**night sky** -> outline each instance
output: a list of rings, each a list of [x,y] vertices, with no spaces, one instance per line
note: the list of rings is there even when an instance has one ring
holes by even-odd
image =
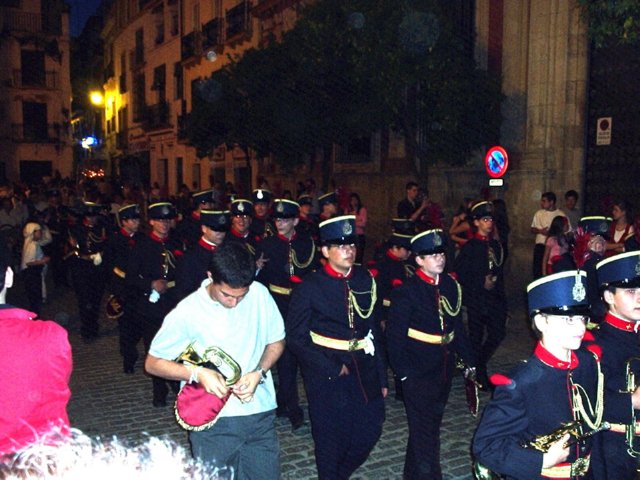
[[[102,0],[67,0],[67,3],[71,6],[70,19],[70,27],[71,35],[75,37],[80,34],[88,18],[95,13]]]

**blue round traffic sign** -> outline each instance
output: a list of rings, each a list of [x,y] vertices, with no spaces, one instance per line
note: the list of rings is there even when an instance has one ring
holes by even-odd
[[[505,174],[508,168],[508,155],[505,149],[499,146],[494,146],[488,150],[485,156],[485,167],[486,171],[491,178],[500,178]]]

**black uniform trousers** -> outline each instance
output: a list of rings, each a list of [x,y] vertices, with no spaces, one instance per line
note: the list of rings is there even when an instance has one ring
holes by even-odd
[[[105,282],[106,274],[101,266],[95,266],[92,261],[78,258],[72,256],[70,266],[74,288],[75,288],[79,314],[81,323],[81,334],[83,338],[88,339],[97,338],[99,331],[99,309],[105,286]]]
[[[298,391],[297,377],[298,371],[298,362],[296,357],[286,345],[284,350],[276,365],[278,376],[278,385],[276,397],[278,408],[286,411],[288,418],[293,426],[300,425],[304,418],[304,412],[300,405]]]
[[[304,378],[309,400],[309,412],[312,423],[312,435],[315,445],[315,455],[319,480],[347,480],[359,466],[365,462],[381,435],[385,416],[383,396],[373,399],[365,400],[360,382],[356,364],[354,362],[350,375],[329,378]]]
[[[467,312],[469,335],[470,342],[477,360],[478,373],[482,375],[486,375],[486,367],[488,362],[504,339],[506,335],[506,313],[503,307],[496,305],[495,311],[484,312],[473,308],[467,308]]]
[[[423,376],[409,377],[402,383],[409,431],[409,436],[404,469],[404,480],[435,480],[442,479],[442,473],[440,465],[440,430],[445,408],[451,388],[451,380],[443,381],[427,375]]]

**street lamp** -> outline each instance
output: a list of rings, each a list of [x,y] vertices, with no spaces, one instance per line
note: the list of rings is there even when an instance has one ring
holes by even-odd
[[[99,91],[95,90],[97,91],[91,91],[89,95],[89,98],[92,104],[99,107],[103,105],[104,101],[104,99],[103,94]]]

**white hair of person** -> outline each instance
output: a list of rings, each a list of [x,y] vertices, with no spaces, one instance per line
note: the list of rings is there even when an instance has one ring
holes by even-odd
[[[70,436],[66,436],[58,430],[42,436],[39,440],[10,456],[0,459],[0,478],[6,480],[40,479],[45,480],[63,479],[68,480],[100,480],[105,479],[126,480],[130,479],[151,480],[180,480],[184,479],[209,480],[234,480],[233,468],[221,468],[205,464],[192,458],[186,449],[167,438],[149,437],[141,443],[131,443],[122,441],[115,437],[110,439],[92,438],[73,428]]]

